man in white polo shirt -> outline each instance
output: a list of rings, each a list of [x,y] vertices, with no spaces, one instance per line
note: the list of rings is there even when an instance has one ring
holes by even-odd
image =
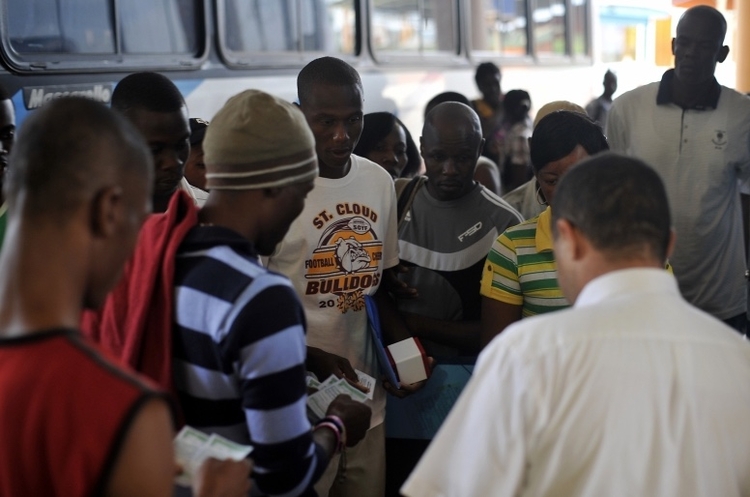
[[[726,31],[726,20],[717,10],[705,5],[688,9],[680,19],[672,45],[676,69],[667,71],[660,82],[642,86],[617,98],[610,111],[607,127],[611,149],[642,158],[654,167],[664,180],[673,211],[677,240],[674,254],[670,259],[682,293],[688,301],[742,332],[746,329],[746,291],[742,220],[738,183],[750,179],[750,99],[729,88],[719,85],[714,76],[716,64],[726,60],[729,48],[723,44]]]

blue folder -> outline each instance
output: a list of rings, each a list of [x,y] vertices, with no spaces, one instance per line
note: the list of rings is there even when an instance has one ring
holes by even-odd
[[[378,358],[380,366],[381,373],[385,375],[393,386],[398,389],[400,386],[397,375],[392,366],[386,351],[379,320],[377,306],[373,298],[369,295],[365,295],[365,302],[369,328]]]

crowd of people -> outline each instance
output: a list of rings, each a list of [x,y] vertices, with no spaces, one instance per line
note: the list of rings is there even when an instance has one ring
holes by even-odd
[[[750,98],[717,83],[713,71],[727,56],[725,18],[715,9],[700,5],[684,12],[672,43],[676,66],[656,82],[615,97],[617,76],[607,71],[603,94],[584,108],[566,100],[546,103],[531,120],[531,96],[521,89],[502,93],[500,68],[489,62],[476,67],[476,84],[483,97],[472,101],[452,91],[431,99],[418,138],[392,113],[363,114],[365,92],[358,72],[345,61],[327,56],[312,61],[298,74],[296,103],[251,88],[232,97],[209,121],[192,117],[179,89],[166,76],[144,71],[124,77],[113,91],[111,107],[79,97],[59,98],[30,114],[17,133],[11,96],[0,91],[0,496],[172,496],[177,467],[172,440],[182,424],[253,448],[248,460],[206,459],[192,480],[192,495],[376,496],[509,496],[750,495],[750,345],[747,341],[746,253],[740,199],[750,181]],[[390,445],[386,441],[386,404],[420,396],[433,379],[397,386],[381,374],[366,308],[374,301],[386,344],[417,337],[429,371],[444,361],[475,361],[474,374],[433,440]],[[364,403],[345,394],[333,398],[323,416],[312,416],[306,401],[317,385],[334,375],[370,397]],[[364,385],[361,374],[375,378],[374,385]]]

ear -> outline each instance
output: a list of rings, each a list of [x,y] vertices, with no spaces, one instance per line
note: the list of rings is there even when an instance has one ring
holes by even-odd
[[[728,55],[730,50],[728,46],[724,45],[725,46],[722,46],[719,52],[717,60],[719,63],[723,63],[726,59]]]
[[[98,191],[94,196],[90,204],[90,227],[92,235],[96,237],[108,238],[114,235],[125,217],[125,209],[122,186],[109,186]]]
[[[558,246],[566,252],[566,256],[571,260],[576,261],[582,259],[586,252],[586,245],[582,235],[575,227],[572,223],[565,219],[561,218],[556,221],[557,240]]]
[[[671,45],[671,51],[672,55],[675,55],[675,49],[676,39],[674,38],[672,38]]]
[[[486,140],[485,138],[482,138],[479,144],[479,146],[477,152],[477,160],[481,155],[482,151],[484,148],[484,147]]]
[[[421,136],[419,138],[420,150],[420,154],[423,158],[424,156],[424,150],[423,137]]]

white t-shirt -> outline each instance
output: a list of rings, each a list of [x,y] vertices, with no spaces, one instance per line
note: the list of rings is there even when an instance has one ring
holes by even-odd
[[[366,159],[352,155],[350,172],[342,179],[316,178],[314,188],[308,195],[304,210],[291,226],[287,235],[268,261],[268,268],[289,277],[302,301],[307,319],[307,344],[349,359],[353,367],[379,379],[380,375],[376,357],[367,324],[364,295],[373,295],[379,286],[383,270],[398,264],[398,247],[395,192],[392,179],[384,169]],[[373,413],[371,426],[376,426],[384,421],[385,391],[377,387],[372,405]]]
[[[571,309],[525,319],[509,327],[481,353],[474,375],[402,491],[406,496],[526,496],[629,497],[634,495],[669,497],[748,496],[750,487],[750,344],[721,322],[684,302],[673,276],[663,270],[640,268],[611,272],[589,282]]]

